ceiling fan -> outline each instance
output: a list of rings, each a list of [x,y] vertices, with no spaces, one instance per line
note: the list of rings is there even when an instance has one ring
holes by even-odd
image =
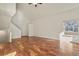
[[[34,5],[35,7],[39,6],[37,5],[40,4],[40,5],[44,3],[28,3],[30,5]]]

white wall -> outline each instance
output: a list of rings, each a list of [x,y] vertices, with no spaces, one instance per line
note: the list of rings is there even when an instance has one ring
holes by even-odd
[[[49,38],[54,38],[52,39],[56,38],[54,39],[59,39],[59,33],[63,31],[63,21],[66,20],[71,20],[72,19],[79,20],[79,8],[77,8],[70,10],[66,11],[53,15],[49,15],[48,17],[44,17],[33,21],[34,27],[34,35],[37,36]]]
[[[10,27],[9,30],[11,33],[11,39],[20,38],[21,38],[21,32],[14,24],[10,23]]]
[[[7,29],[9,26],[10,19],[10,15],[5,11],[4,10],[0,10],[0,30],[3,29]]]
[[[21,17],[22,23],[22,28],[21,26],[22,32],[22,36],[28,36],[28,25],[30,22],[30,21],[22,12],[22,19]]]
[[[20,29],[22,33],[21,35],[23,36],[27,36],[28,34],[28,26],[27,26],[29,22],[29,21],[24,15],[22,12],[23,11],[17,10],[15,11],[17,11],[12,20],[13,20],[14,23],[17,24]]]

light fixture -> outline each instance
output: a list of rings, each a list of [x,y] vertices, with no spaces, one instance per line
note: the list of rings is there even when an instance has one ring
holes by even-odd
[[[39,4],[44,4],[42,3],[27,3],[30,5],[34,5],[36,8],[38,5]]]

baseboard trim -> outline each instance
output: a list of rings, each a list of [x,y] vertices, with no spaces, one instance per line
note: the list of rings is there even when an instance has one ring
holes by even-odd
[[[21,36],[24,37],[35,37],[39,38],[48,39],[51,41],[52,40],[58,40],[60,39],[52,38],[45,37],[39,36]]]

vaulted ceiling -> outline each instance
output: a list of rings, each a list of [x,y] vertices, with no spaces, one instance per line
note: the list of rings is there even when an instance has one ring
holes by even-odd
[[[40,5],[40,4],[36,7],[33,6],[35,5],[30,5],[26,3],[21,3],[17,4],[17,9],[23,12],[24,15],[29,19],[34,20],[45,17],[50,16],[54,16],[52,15],[56,14],[69,10],[76,8],[78,8],[79,6],[79,4],[71,3],[72,4],[64,3],[44,3]]]

